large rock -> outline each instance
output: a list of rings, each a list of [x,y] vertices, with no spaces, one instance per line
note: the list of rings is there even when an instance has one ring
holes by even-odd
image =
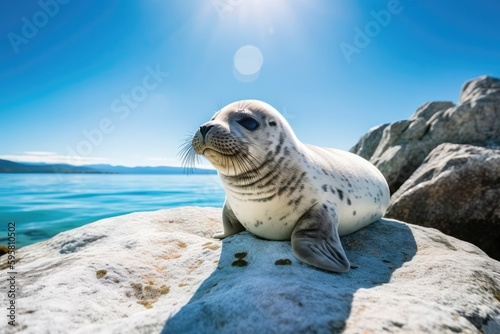
[[[484,76],[468,82],[463,86],[459,103],[456,107],[452,102],[433,102],[424,104],[408,119],[374,128],[364,135],[351,150],[367,159],[380,169],[388,181],[392,194],[389,215],[394,218],[421,225],[435,227],[458,238],[472,242],[480,247],[493,257],[500,260],[499,233],[497,232],[499,224],[500,185],[496,176],[500,174],[500,169],[488,158],[488,154],[497,155],[496,147],[500,147],[500,79]],[[464,145],[463,149],[453,146],[453,150],[469,152],[470,145],[481,146],[487,149],[469,156],[460,155],[459,161],[449,159],[448,150],[443,148],[433,151],[440,145],[447,143]],[[458,180],[466,174],[468,179],[464,181]],[[489,161],[486,166],[482,166],[481,161]],[[432,173],[432,181],[428,181],[429,173]],[[432,164],[428,163],[432,152]]]
[[[220,253],[221,242],[211,239],[211,235],[220,229],[220,209],[183,208],[146,213],[137,213],[104,220],[62,233],[46,241],[22,248],[16,254],[19,263],[15,266],[17,294],[17,327],[1,325],[10,333],[159,333],[168,317],[186,303],[207,276],[216,269]],[[6,257],[0,263],[3,292],[6,284],[5,278],[9,269],[4,269]],[[7,305],[6,296],[4,292],[0,296],[0,305]]]
[[[500,145],[500,80],[486,76],[467,82],[463,87],[460,99],[460,104],[456,106],[450,102],[435,102],[423,104],[410,119],[386,125],[370,130],[351,150],[367,159],[380,169],[386,178],[393,194],[410,177],[434,148],[443,143],[470,144],[489,146]]]
[[[410,223],[436,228],[445,233],[473,243],[481,248],[494,258],[500,259],[500,150],[483,148],[469,145],[443,144],[433,150],[427,157],[423,163],[392,197],[390,206],[386,216],[403,220]]]
[[[500,329],[500,262],[491,259],[475,246],[445,235],[436,230],[385,219],[341,239],[353,268],[343,275],[325,272],[301,263],[293,256],[289,242],[265,241],[245,232],[220,241],[211,238],[212,233],[221,229],[219,209],[180,208],[147,213],[138,213],[104,220],[60,234],[50,240],[20,249],[17,254],[19,261],[15,268],[17,293],[17,327],[7,326],[7,333],[234,333],[333,333],[343,331],[347,333],[378,332],[435,333],[498,333]],[[9,272],[4,255],[0,260],[2,278]],[[7,305],[7,294],[1,293],[0,304]],[[7,282],[2,280],[2,292]]]
[[[498,101],[500,98],[500,81],[499,79],[486,76],[482,76],[475,80],[471,80],[465,84],[462,89],[462,93],[460,99],[460,103],[471,102],[477,100],[485,99],[485,97]]]

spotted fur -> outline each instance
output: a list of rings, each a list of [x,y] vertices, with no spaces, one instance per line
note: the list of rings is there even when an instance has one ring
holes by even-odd
[[[224,232],[214,237],[222,238],[246,229],[259,237],[274,240],[292,240],[292,247],[296,256],[304,262],[323,269],[338,272],[349,270],[349,264],[342,247],[339,236],[353,232],[381,218],[385,213],[389,199],[389,190],[385,178],[372,164],[358,156],[344,151],[307,145],[300,142],[285,119],[272,106],[260,101],[251,100],[233,103],[218,111],[210,121],[202,125],[186,147],[184,154],[185,161],[194,161],[194,154],[205,156],[218,171],[226,192],[226,201],[223,213]]]

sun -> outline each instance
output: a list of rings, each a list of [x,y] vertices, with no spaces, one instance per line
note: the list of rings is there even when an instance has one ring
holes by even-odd
[[[237,1],[228,1],[228,3],[233,3],[234,7],[227,7],[222,20],[226,19],[237,22],[239,28],[247,31],[251,31],[263,37],[263,36],[274,33],[276,28],[290,28],[295,26],[295,17],[291,7],[295,1],[275,0],[241,0]]]

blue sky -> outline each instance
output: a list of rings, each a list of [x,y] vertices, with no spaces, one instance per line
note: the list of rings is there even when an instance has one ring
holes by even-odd
[[[420,105],[428,101],[443,100],[457,102],[462,84],[467,80],[483,75],[500,76],[500,2],[492,0],[463,1],[405,0],[378,1],[344,0],[214,0],[142,1],[12,0],[3,2],[0,19],[0,158],[22,161],[66,162],[75,164],[104,163],[119,165],[180,165],[177,153],[182,142],[218,109],[231,102],[242,99],[261,99],[273,105],[284,114],[301,140],[311,144],[348,149],[370,128],[376,125],[408,118]]]

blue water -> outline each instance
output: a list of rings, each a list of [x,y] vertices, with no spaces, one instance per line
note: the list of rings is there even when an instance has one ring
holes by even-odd
[[[217,175],[148,175],[72,174],[0,174],[0,244],[7,244],[7,230],[8,222],[16,222],[16,246],[20,247],[50,238],[58,233],[104,218],[140,211],[147,211],[191,205],[198,206],[223,207],[224,193]]]

